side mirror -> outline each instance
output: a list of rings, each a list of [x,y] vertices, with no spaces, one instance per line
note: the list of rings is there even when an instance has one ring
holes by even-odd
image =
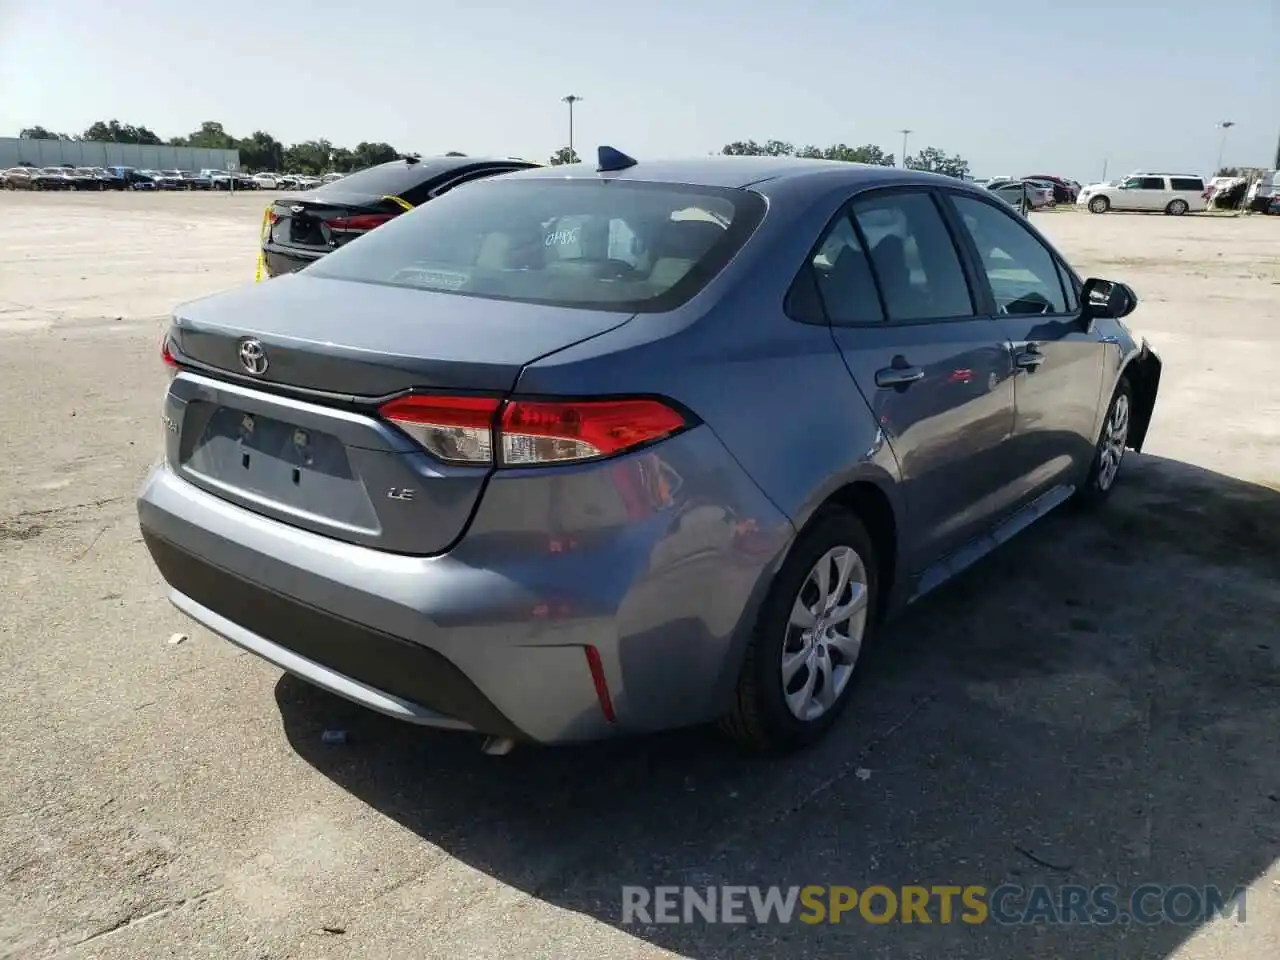
[[[1090,278],[1084,283],[1081,295],[1082,307],[1087,319],[1121,319],[1132,313],[1136,307],[1139,300],[1131,287],[1123,283],[1097,278]]]

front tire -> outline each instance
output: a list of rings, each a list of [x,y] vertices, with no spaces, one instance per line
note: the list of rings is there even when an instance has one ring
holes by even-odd
[[[1108,212],[1110,208],[1110,201],[1104,196],[1099,196],[1091,199],[1088,204],[1088,208],[1092,214],[1103,214]]]
[[[1127,447],[1133,404],[1133,391],[1127,376],[1122,376],[1114,392],[1095,450],[1095,454],[1085,481],[1075,497],[1084,506],[1098,506],[1109,497],[1117,481]]]
[[[864,525],[854,514],[842,509],[825,509],[801,536],[769,589],[745,655],[732,709],[721,721],[722,730],[753,752],[784,753],[817,741],[838,719],[850,700],[863,650],[870,641],[876,622],[879,577],[874,545]]]

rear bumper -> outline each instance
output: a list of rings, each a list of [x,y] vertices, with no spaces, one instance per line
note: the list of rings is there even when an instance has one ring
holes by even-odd
[[[658,462],[652,451],[587,468],[574,475],[492,479],[463,542],[446,556],[410,557],[339,542],[253,513],[195,487],[161,464],[149,476],[138,499],[141,532],[178,608],[212,631],[295,675],[374,710],[415,723],[550,743],[585,740],[702,722],[720,715],[728,705],[745,641],[770,571],[793,531],[704,427],[664,444],[685,482],[658,510],[631,497],[618,526],[608,527],[620,477]],[[598,651],[616,721],[607,721],[588,662],[587,646]]]
[[[172,586],[171,601],[183,612],[239,646],[322,687],[401,719],[443,727],[478,730],[502,736],[523,736],[454,665],[427,647],[410,643],[309,606],[216,567],[144,528],[144,540],[164,579]]]

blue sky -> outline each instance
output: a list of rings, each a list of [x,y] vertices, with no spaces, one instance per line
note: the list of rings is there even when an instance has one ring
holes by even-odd
[[[605,141],[640,157],[708,153],[735,139],[782,139],[797,143],[875,142],[898,154],[903,126],[912,128],[911,151],[928,144],[967,157],[976,175],[1055,173],[1086,180],[1143,167],[1208,172],[1218,156],[1219,120],[1233,120],[1224,157],[1227,164],[1271,165],[1280,135],[1280,15],[1277,0],[1240,0],[1222,22],[1214,5],[1188,0],[1156,0],[1130,5],[998,0],[933,5],[829,0],[730,3],[725,0],[430,2],[423,0],[273,0],[264,4],[81,0],[0,0],[0,136],[34,124],[77,133],[99,118],[144,124],[165,137],[188,133],[205,120],[220,120],[236,136],[264,128],[287,142],[324,137],[343,145],[382,140],[426,154],[452,150],[543,158],[567,141],[565,94],[579,94],[576,142],[580,152]]]

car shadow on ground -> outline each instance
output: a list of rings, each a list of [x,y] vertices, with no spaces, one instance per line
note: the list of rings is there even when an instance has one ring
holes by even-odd
[[[597,918],[644,940],[691,957],[961,957],[1164,958],[1196,931],[1199,917],[1176,923],[1057,924],[1046,913],[1025,924],[942,922],[936,900],[929,907],[932,923],[870,923],[855,911],[838,924],[623,924],[622,885],[921,885],[1117,886],[1119,907],[1140,884],[1215,886],[1225,894],[1251,883],[1280,856],[1280,643],[1272,642],[1280,611],[1280,492],[1173,461],[1133,456],[1111,503],[1094,515],[1062,510],[922,602],[887,629],[865,664],[855,702],[829,738],[800,756],[770,761],[744,757],[713,732],[696,730],[601,745],[550,749],[519,748],[505,758],[482,756],[474,737],[431,733],[386,720],[286,676],[276,688],[285,731],[295,750],[326,777],[448,854],[538,899]],[[338,725],[349,731],[346,746],[325,746],[321,731]],[[1005,919],[1027,905],[1016,896],[1004,902]]]

